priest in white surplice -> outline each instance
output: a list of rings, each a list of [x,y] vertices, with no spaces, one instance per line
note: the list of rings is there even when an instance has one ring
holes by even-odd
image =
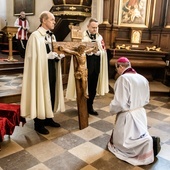
[[[149,134],[147,128],[147,119],[146,112],[144,106],[149,103],[150,92],[149,88],[149,84],[146,78],[136,72],[131,66],[129,61],[126,57],[122,57],[117,60],[116,64],[116,68],[119,75],[120,75],[115,83],[114,88],[114,98],[110,104],[110,111],[112,114],[116,114],[116,120],[115,124],[110,140],[108,144],[108,148],[116,157],[129,163],[133,165],[146,165],[152,163],[154,160],[153,146],[153,142],[152,138]]]
[[[103,38],[98,32],[98,22],[95,18],[91,18],[87,26],[87,30],[83,32],[83,35],[82,42],[90,43],[91,42],[96,42],[98,46],[98,50],[97,53],[86,54],[86,61],[88,73],[87,79],[88,81],[88,91],[87,108],[89,114],[98,116],[97,115],[99,114],[93,109],[93,105],[96,94],[100,95],[104,95],[109,92],[108,73],[108,68],[107,53]],[[73,59],[71,60],[69,76],[66,94],[66,98],[69,99],[74,100],[76,97],[75,83],[74,74]]]

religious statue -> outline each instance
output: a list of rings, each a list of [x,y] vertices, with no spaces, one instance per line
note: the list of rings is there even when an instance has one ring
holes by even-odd
[[[146,50],[149,51],[161,51],[161,48],[159,46],[158,48],[155,46],[151,47],[146,47]]]
[[[130,50],[132,48],[129,46],[127,46],[124,44],[120,45],[118,45],[117,44],[116,49],[123,49]]]
[[[75,56],[77,61],[77,69],[76,69],[74,74],[76,79],[81,80],[81,84],[83,91],[84,97],[87,98],[88,98],[88,96],[86,92],[87,86],[87,75],[86,58],[86,54],[90,54],[92,51],[96,50],[96,47],[92,47],[86,50],[84,49],[86,49],[86,45],[82,44],[78,45],[80,46],[74,48],[74,50],[66,49],[68,48],[63,48],[62,46],[58,46],[58,50]]]
[[[98,46],[96,42],[78,42],[76,36],[76,41],[72,42],[54,42],[52,43],[53,47],[53,51],[57,53],[58,54],[64,54],[67,56],[73,55],[73,57],[71,59],[71,63],[73,64],[70,68],[71,72],[72,72],[75,79],[75,82],[73,79],[72,85],[74,84],[76,89],[75,89],[77,101],[78,116],[79,122],[79,128],[82,129],[86,128],[88,125],[88,119],[87,104],[87,100],[88,96],[86,92],[87,84],[87,77],[86,58],[86,54],[92,53],[96,53],[98,49]],[[73,40],[74,40],[73,36],[72,39]],[[74,89],[73,92],[74,94]]]
[[[126,45],[125,47],[125,44],[121,44],[123,45],[118,45],[117,44],[116,49],[125,49]]]

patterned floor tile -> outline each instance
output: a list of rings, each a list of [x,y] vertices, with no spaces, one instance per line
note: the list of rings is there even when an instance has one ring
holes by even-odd
[[[89,164],[95,161],[105,155],[108,151],[105,150],[100,147],[99,147],[95,145],[90,142],[86,142],[68,151],[72,154],[84,161]]]
[[[39,164],[38,164],[26,170],[50,170],[48,167],[41,163]]]
[[[85,142],[85,140],[71,133],[67,134],[63,136],[57,138],[53,140],[53,142],[65,149],[68,150],[73,148]]]
[[[158,119],[158,120],[162,121],[168,117],[168,116],[158,112],[151,111],[147,113],[147,117],[148,116],[152,118]]]
[[[106,150],[107,150],[107,146],[108,142],[110,139],[110,135],[106,134],[102,134],[104,135],[100,135],[100,136],[95,138],[89,141],[92,143]]]
[[[1,147],[0,154],[0,159],[7,156],[15,153],[20,151],[24,149],[24,148],[17,143],[11,139],[10,138],[7,134],[4,138],[3,142],[1,144],[0,142]]]
[[[104,120],[100,120],[100,121],[92,123],[91,126],[92,127],[99,130],[103,132],[106,132],[113,129],[113,124],[108,122]]]
[[[63,152],[65,153],[59,155],[59,156],[51,158],[51,159],[45,162],[44,161],[44,165],[45,165],[51,170],[79,170],[84,167],[87,166],[87,163],[83,161],[77,157],[70,153],[66,151],[67,152]]]
[[[58,155],[62,154],[65,150],[61,147],[56,144],[55,143],[48,140],[49,141],[42,142],[33,146],[32,146],[28,148],[26,148],[27,153],[28,152],[36,158],[41,162],[44,162]]]
[[[149,104],[145,107],[147,112],[148,122],[148,129],[151,136],[159,136],[161,140],[161,151],[153,163],[149,165],[136,167],[118,159],[111,153],[107,150],[107,144],[113,129],[116,116],[109,113],[109,106],[110,102],[113,98],[114,93],[109,93],[104,96],[96,96],[94,104],[94,109],[98,111],[99,115],[97,116],[89,115],[88,120],[89,125],[87,128],[80,130],[79,127],[77,107],[77,102],[65,99],[66,111],[62,113],[56,113],[54,119],[57,122],[61,124],[60,128],[47,127],[51,134],[46,135],[41,135],[34,131],[34,121],[30,119],[27,119],[27,123],[22,127],[21,125],[15,128],[14,134],[10,137],[6,135],[4,140],[1,144],[0,159],[0,170],[16,170],[20,169],[25,170],[35,170],[39,169],[46,170],[101,170],[165,170],[170,169],[170,157],[169,153],[170,147],[170,96],[155,96],[151,95]],[[0,95],[6,95],[11,92],[15,93],[21,91],[22,81],[22,74],[12,75],[13,76],[0,75]],[[152,81],[151,88],[157,88],[157,90],[165,87]],[[162,91],[168,91],[169,87],[167,88]]]
[[[35,165],[40,163],[35,157],[30,154],[25,150],[21,150],[23,151],[16,152],[15,154],[12,154],[6,157],[0,159],[0,165],[3,170],[27,170],[27,169],[32,167],[35,166]]]
[[[72,133],[82,138],[87,141],[88,141],[97,137],[103,134],[104,133],[100,131],[90,126],[80,131],[76,131]]]

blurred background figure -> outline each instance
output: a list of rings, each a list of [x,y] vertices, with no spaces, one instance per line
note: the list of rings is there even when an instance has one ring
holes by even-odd
[[[14,24],[14,26],[19,27],[18,30],[17,34],[16,35],[17,44],[20,55],[23,58],[25,58],[25,50],[28,38],[29,23],[27,19],[26,18],[25,12],[23,10],[22,12],[21,10],[20,15],[16,20]]]

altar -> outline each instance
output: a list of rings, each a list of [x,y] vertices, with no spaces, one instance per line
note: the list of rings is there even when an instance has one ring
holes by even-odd
[[[130,61],[132,66],[133,67],[141,74],[143,74],[147,79],[152,80],[156,79],[162,82],[165,82],[166,74],[166,69],[168,69],[170,57],[170,53],[169,53],[165,51],[154,51],[152,50],[148,51],[144,49],[130,49],[132,50],[124,49],[109,49],[111,56],[110,62],[109,63],[111,67],[114,67],[115,65],[116,60],[120,57],[123,56],[127,57]],[[110,70],[111,74],[111,76],[115,77],[116,76],[116,72]]]

